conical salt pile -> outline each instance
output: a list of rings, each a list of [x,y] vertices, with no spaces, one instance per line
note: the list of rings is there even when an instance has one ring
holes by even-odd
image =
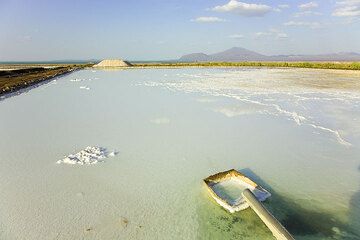
[[[103,60],[99,63],[93,66],[94,67],[127,67],[132,66],[132,64],[126,61],[118,59],[105,59],[107,60]]]

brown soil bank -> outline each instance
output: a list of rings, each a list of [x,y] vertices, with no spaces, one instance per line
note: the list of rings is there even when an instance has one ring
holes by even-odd
[[[84,67],[83,65],[71,65],[67,66],[63,66],[50,68],[39,67],[20,69],[8,70],[0,71],[0,95],[11,92],[37,84],[43,81],[48,80],[54,77],[62,75]]]

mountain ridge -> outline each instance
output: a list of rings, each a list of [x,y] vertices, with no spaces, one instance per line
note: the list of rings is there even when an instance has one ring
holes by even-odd
[[[243,48],[239,47],[232,47],[232,48],[219,52],[212,54],[199,53],[195,53],[187,54],[182,56],[177,60],[180,62],[221,62],[260,61],[360,61],[360,54],[355,52],[343,52],[324,54],[303,55],[301,54],[277,55],[271,55],[271,56],[260,54],[260,53]]]

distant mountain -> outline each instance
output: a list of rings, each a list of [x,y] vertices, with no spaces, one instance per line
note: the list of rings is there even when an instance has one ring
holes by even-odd
[[[217,61],[243,61],[264,60],[268,58],[267,56],[258,53],[253,51],[248,50],[244,48],[237,47],[233,47],[225,51],[209,55],[202,53],[194,53],[182,56],[179,60],[179,61],[186,62],[196,62]]]
[[[206,54],[202,53],[194,53],[186,55],[182,56],[179,60],[181,61],[188,62],[205,61],[209,61],[210,60],[210,56]]]
[[[260,60],[265,59],[268,57],[266,56],[253,51],[248,50],[244,48],[236,47],[234,47],[229,49],[222,52],[217,53],[210,55],[213,60],[216,61],[245,61]]]
[[[204,53],[195,53],[184,55],[177,61],[184,62],[224,62],[257,61],[360,61],[360,54],[352,52],[343,52],[330,54],[310,55],[279,55],[269,56],[265,55],[243,48],[238,47],[234,47],[227,50],[217,53],[208,55]]]

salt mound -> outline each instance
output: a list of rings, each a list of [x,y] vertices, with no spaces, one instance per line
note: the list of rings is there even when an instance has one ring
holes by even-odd
[[[107,60],[103,60],[99,63],[93,66],[94,67],[127,67],[132,66],[132,64],[126,61],[118,59],[105,59]]]
[[[85,165],[89,165],[96,164],[100,162],[104,162],[104,158],[111,157],[116,155],[116,152],[108,152],[105,148],[93,146],[88,146],[83,150],[75,154],[71,154],[61,160],[57,160],[57,164],[65,163],[63,164],[70,164],[75,165],[73,164]]]
[[[74,82],[79,82],[84,80],[82,79],[74,78],[76,79],[72,79],[69,81]]]

